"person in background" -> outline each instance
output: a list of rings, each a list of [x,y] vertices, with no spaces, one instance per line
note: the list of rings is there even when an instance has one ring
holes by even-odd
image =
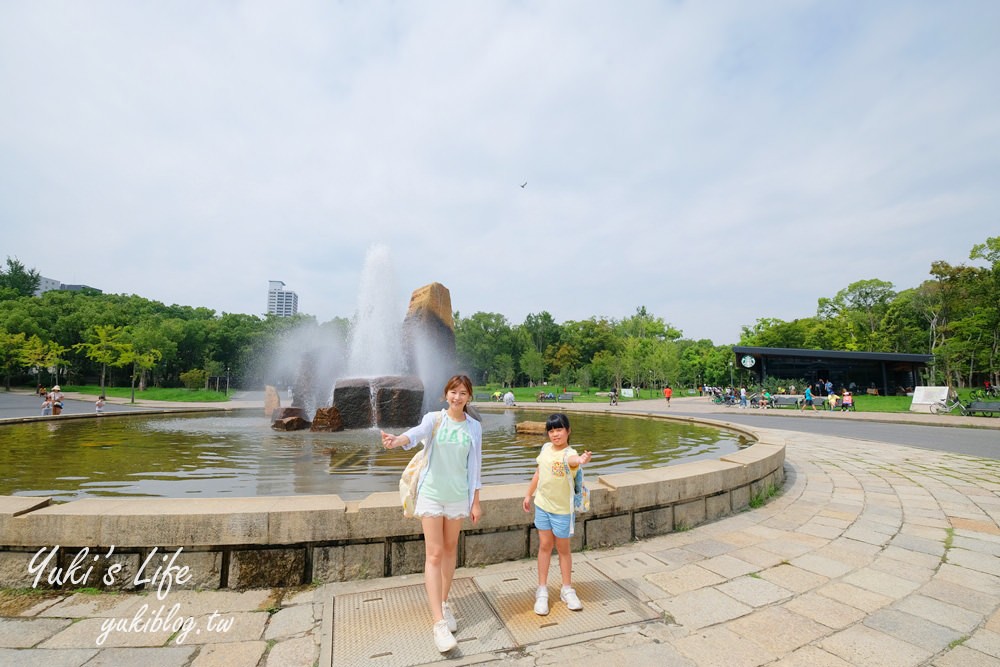
[[[448,598],[457,564],[457,550],[463,520],[468,517],[476,525],[482,516],[479,497],[481,485],[482,455],[482,424],[470,414],[469,403],[474,395],[472,381],[465,375],[455,375],[445,384],[444,397],[448,405],[446,410],[426,414],[420,424],[397,436],[381,431],[382,444],[387,450],[399,447],[409,449],[422,440],[425,444],[427,462],[417,481],[417,497],[414,514],[421,522],[425,545],[425,587],[433,622],[433,636],[436,647],[443,654],[458,646],[453,633],[457,631],[457,621],[449,605]]]
[[[668,384],[663,390],[663,395],[666,401],[668,409],[669,409],[672,396],[672,387]]]
[[[102,395],[98,397],[95,403],[95,408],[96,414],[100,415],[103,414],[103,410],[105,405],[105,397]]]
[[[63,407],[63,401],[64,397],[60,387],[58,384],[53,386],[52,391],[50,395],[52,411],[53,416],[61,414]]]

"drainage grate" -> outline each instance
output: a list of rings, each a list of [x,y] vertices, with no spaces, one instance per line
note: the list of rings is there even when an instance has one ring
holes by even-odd
[[[335,596],[334,605],[332,664],[338,667],[405,667],[482,653],[488,653],[514,648],[514,642],[471,579],[455,579],[449,598],[459,626],[456,636],[458,647],[447,654],[440,654],[434,646],[425,590],[422,584]]]
[[[537,587],[537,575],[534,568],[474,578],[519,646],[658,618],[659,614],[654,610],[640,603],[621,587],[608,579],[589,564],[581,563],[574,566],[573,577],[574,586],[584,606],[583,610],[575,612],[569,611],[559,598],[559,573],[557,565],[550,570],[550,613],[546,616],[538,616],[533,612],[534,594]]]

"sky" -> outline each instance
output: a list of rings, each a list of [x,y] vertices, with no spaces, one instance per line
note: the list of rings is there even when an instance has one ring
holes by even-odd
[[[816,315],[817,302],[860,280],[878,278],[906,290],[927,280],[932,261],[967,264],[972,246],[1000,233],[1000,3],[991,0],[921,1],[566,1],[129,2],[3,0],[0,5],[0,252],[60,282],[230,313],[264,314],[269,280],[280,280],[320,322],[355,314],[366,253],[379,243],[390,250],[403,311],[412,291],[435,280],[450,289],[453,311],[502,313],[512,325],[545,310],[557,321],[629,317],[641,306],[691,337],[728,345],[760,318],[794,319]]]

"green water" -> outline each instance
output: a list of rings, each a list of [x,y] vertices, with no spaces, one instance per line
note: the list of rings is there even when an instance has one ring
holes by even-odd
[[[50,496],[59,501],[98,496],[215,497],[338,494],[345,500],[361,498],[374,491],[397,491],[399,474],[414,451],[382,450],[376,429],[335,433],[275,432],[257,410],[250,412],[176,416],[122,416],[38,422],[0,426],[0,495]],[[571,413],[571,444],[580,451],[591,449],[595,456],[587,468],[587,476],[655,467],[700,458],[716,458],[748,443],[736,434],[707,427],[647,419]],[[515,424],[521,421],[544,421],[548,413],[516,410],[484,414],[484,484],[529,482],[534,468],[534,459],[545,437],[515,434]]]

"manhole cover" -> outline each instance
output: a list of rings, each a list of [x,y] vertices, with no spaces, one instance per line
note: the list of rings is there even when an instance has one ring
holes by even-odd
[[[433,643],[432,620],[427,605],[425,589],[422,584],[335,596],[334,604],[332,664],[336,667],[368,666],[405,667],[482,653],[506,650],[514,647],[514,642],[471,579],[456,579],[451,587],[450,602],[459,624],[456,636],[458,647],[447,654],[440,654]]]
[[[640,603],[621,587],[584,562],[573,567],[573,584],[584,606],[582,611],[571,612],[559,599],[559,569],[554,561],[549,582],[550,612],[547,616],[538,616],[533,612],[534,596],[537,585],[537,575],[534,569],[474,577],[476,582],[500,617],[518,645],[522,645],[659,618],[656,611]]]

